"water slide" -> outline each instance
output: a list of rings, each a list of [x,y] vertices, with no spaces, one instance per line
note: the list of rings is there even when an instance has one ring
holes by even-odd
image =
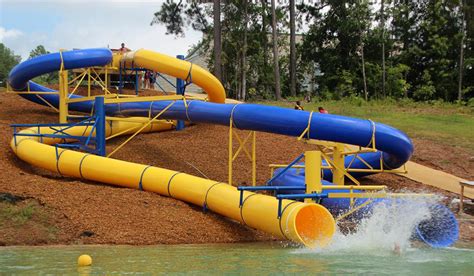
[[[386,125],[366,120],[334,115],[305,112],[283,108],[253,104],[224,104],[225,92],[220,82],[210,73],[196,65],[148,50],[140,50],[123,55],[121,63],[149,69],[176,77],[189,80],[204,89],[210,102],[196,101],[178,101],[169,107],[172,101],[116,103],[106,105],[106,116],[126,116],[137,118],[135,122],[122,122],[112,121],[107,128],[108,135],[114,135],[129,129],[138,129],[144,123],[137,117],[148,117],[150,112],[154,115],[166,109],[160,118],[164,119],[185,120],[196,123],[210,123],[228,126],[231,117],[237,128],[294,136],[300,136],[309,125],[308,138],[356,145],[364,147],[369,146],[375,134],[377,153],[364,153],[364,159],[375,168],[379,168],[381,157],[385,168],[398,168],[410,159],[414,149],[411,141],[403,132]],[[63,174],[114,185],[151,191],[202,206],[254,228],[312,247],[329,244],[335,230],[335,222],[327,208],[319,204],[283,200],[283,214],[279,219],[276,214],[278,202],[274,197],[248,192],[244,192],[244,205],[239,209],[239,191],[230,185],[170,170],[107,158],[66,149],[60,150],[59,159],[51,145],[58,142],[53,139],[43,139],[42,144],[37,137],[18,137],[11,144],[12,148],[20,158],[33,165]],[[107,49],[85,49],[45,55],[21,63],[11,71],[8,81],[14,90],[54,91],[30,81],[33,77],[59,70],[62,56],[65,69],[70,69],[95,66],[104,66],[112,61],[112,53]],[[59,104],[58,95],[45,95],[21,94],[24,98],[43,105],[46,101],[54,106]],[[90,112],[93,107],[93,102],[79,102],[68,105],[70,111]],[[432,237],[446,227],[437,223],[436,227],[426,227],[425,237]],[[171,128],[165,123],[156,123],[147,131],[155,131]],[[79,127],[68,129],[69,133],[80,134],[89,130]],[[351,168],[367,167],[357,159],[352,163]],[[291,177],[298,182],[302,176],[291,172],[284,177]],[[337,204],[326,204],[329,209],[346,204],[343,199]],[[450,235],[451,241],[457,233],[457,222],[453,231]],[[32,133],[37,131],[31,128],[22,131]],[[329,172],[325,172],[324,178],[330,180]],[[41,133],[52,131],[46,128]],[[71,98],[81,97],[73,94]],[[445,239],[445,235],[436,239]]]

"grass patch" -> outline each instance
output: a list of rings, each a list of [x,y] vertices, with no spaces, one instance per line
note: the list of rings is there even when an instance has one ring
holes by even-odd
[[[390,125],[407,133],[410,137],[423,138],[444,144],[457,145],[466,148],[469,152],[474,153],[474,108],[465,106],[441,102],[425,103],[420,103],[407,100],[391,100],[366,102],[360,99],[342,99],[344,100],[332,101],[326,100],[303,104],[306,111],[316,110],[321,105],[331,113],[335,114],[372,120]],[[281,102],[269,101],[271,102],[259,102],[264,104],[281,106],[293,108],[294,102],[289,101]]]
[[[0,203],[0,225],[8,221],[13,222],[16,226],[20,226],[32,219],[36,212],[36,204],[30,202],[24,205],[11,204],[5,203]]]
[[[54,223],[52,219],[48,208],[40,204],[37,200],[33,199],[16,198],[15,196],[8,194],[7,197],[0,198],[0,245],[6,245],[29,244],[42,244],[51,242],[56,240],[59,229]]]

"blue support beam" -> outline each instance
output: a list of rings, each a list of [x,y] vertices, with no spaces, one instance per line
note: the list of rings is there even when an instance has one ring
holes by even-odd
[[[236,189],[240,191],[240,195],[239,204],[240,208],[243,204],[243,195],[244,191],[264,191],[264,190],[276,192],[280,191],[295,190],[301,190],[301,189],[305,190],[307,188],[304,186],[240,186]]]
[[[271,185],[273,181],[285,173],[293,166],[298,162],[304,157],[304,153],[303,153],[294,160],[286,167],[278,173],[279,174],[273,176],[272,178],[267,181],[266,185]]]
[[[181,79],[177,78],[176,81],[176,94],[179,95],[183,95],[184,97],[185,89],[185,81]],[[180,120],[177,121],[176,130],[179,130],[177,131],[184,129],[185,127],[184,121]],[[184,60],[184,55],[177,55],[176,57],[179,59]]]
[[[280,218],[282,214],[283,210],[282,209],[282,201],[285,199],[295,200],[302,199],[310,198],[313,199],[319,199],[326,198],[329,196],[326,194],[322,194],[324,193],[318,194],[319,193],[315,193],[313,194],[302,194],[282,195],[277,195],[278,203],[278,214],[277,218]]]
[[[105,135],[106,129],[105,131],[106,124],[105,115],[104,98],[103,96],[99,96],[95,98],[95,105],[94,103],[95,111],[95,120],[96,138],[95,136],[97,154],[101,156],[105,156],[106,154],[106,133]]]
[[[244,200],[244,191],[260,191],[265,190],[277,192],[277,191],[300,190],[305,190],[307,187],[300,185],[298,186],[258,186],[254,187],[246,186],[240,186],[236,189],[240,191],[239,207],[242,207]],[[280,218],[282,213],[282,201],[285,199],[296,200],[308,198],[317,199],[326,198],[328,197],[327,193],[315,193],[307,194],[280,194],[275,196],[278,200],[278,212],[277,217]]]
[[[312,193],[310,194],[287,194],[283,195],[283,194],[275,196],[280,200],[285,199],[287,199],[293,200],[310,198],[313,199],[326,198],[328,197],[327,193]]]
[[[138,97],[139,85],[139,81],[138,70],[135,70],[135,92]],[[134,62],[132,62],[132,68],[134,68]],[[146,70],[145,73],[146,75]]]

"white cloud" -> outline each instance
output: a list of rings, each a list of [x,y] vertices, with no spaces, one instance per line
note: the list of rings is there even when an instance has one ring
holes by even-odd
[[[2,42],[6,39],[14,39],[22,35],[23,34],[21,31],[14,29],[12,29],[8,30],[0,26],[0,42]]]
[[[62,4],[89,3],[143,3],[150,3],[163,2],[165,1],[155,0],[0,0],[1,3],[21,3],[36,4],[53,3],[58,4],[58,3]]]
[[[116,48],[120,47],[120,43],[124,42],[128,48],[135,49],[145,48],[170,55],[186,54],[191,45],[198,42],[203,34],[199,32],[188,30],[185,37],[176,38],[165,34],[166,30],[164,26],[158,25],[149,26],[154,14],[160,7],[163,1],[146,1],[142,0],[136,1],[98,1],[94,4],[86,4],[75,1],[44,1],[40,8],[50,10],[55,16],[59,16],[59,20],[53,22],[52,28],[38,31],[31,31],[27,29],[22,29],[23,33],[18,31],[12,34],[10,30],[8,37],[0,28],[0,41],[2,41],[17,54],[21,55],[23,59],[27,58],[30,51],[38,45],[44,45],[47,50],[54,52],[62,49],[104,47]],[[35,2],[31,2],[24,7],[34,9]],[[15,22],[8,22],[8,26],[15,26]],[[19,15],[17,20],[28,20]],[[29,19],[34,23],[36,19]]]

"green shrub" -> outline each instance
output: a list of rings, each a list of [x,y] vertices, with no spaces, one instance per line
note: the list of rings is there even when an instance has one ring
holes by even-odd
[[[468,100],[466,104],[469,108],[470,107],[474,108],[474,98],[472,98]]]
[[[431,80],[431,76],[427,69],[425,70],[423,74],[422,81],[423,84],[417,87],[413,94],[413,95],[416,100],[420,100],[425,101],[432,99],[436,92],[435,86],[434,86],[432,81]]]
[[[390,67],[387,71],[387,89],[388,95],[395,98],[399,98],[406,97],[411,86],[406,79],[407,74],[409,73],[410,67],[404,64],[399,64],[394,67]]]
[[[335,97],[336,95],[338,100],[339,99],[356,95],[356,90],[353,83],[355,77],[351,72],[346,70],[342,70],[341,75],[340,73],[338,83],[335,90]]]

